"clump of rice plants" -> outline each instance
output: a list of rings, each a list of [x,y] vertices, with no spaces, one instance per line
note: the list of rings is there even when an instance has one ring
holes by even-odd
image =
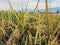
[[[1,11],[0,14],[0,45],[60,45],[60,14],[54,13],[50,14],[48,7],[48,0],[45,1],[46,5],[46,9],[45,13],[38,12],[36,11],[40,0],[38,0],[34,10],[34,12],[29,12],[27,11],[28,9],[29,0],[27,1],[26,10],[25,12],[21,11],[22,12],[18,12],[14,11],[14,10],[11,4],[10,0],[7,0],[10,7],[10,11]]]

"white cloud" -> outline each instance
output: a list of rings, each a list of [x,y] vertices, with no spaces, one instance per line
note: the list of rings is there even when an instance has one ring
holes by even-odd
[[[19,6],[13,6],[14,10],[21,10],[21,7]]]
[[[2,3],[0,1],[0,10],[9,10],[9,8],[8,4]]]
[[[15,10],[21,10],[22,9],[22,5],[25,10],[27,3],[28,0],[11,0],[12,5]],[[5,2],[5,0],[2,1],[0,0],[0,10],[8,10],[9,9],[9,5]],[[48,3],[49,8],[60,7],[60,0],[55,0],[54,2],[50,3]],[[29,0],[28,6],[28,9],[34,9],[37,2],[36,0]],[[45,9],[45,2],[40,2],[39,5],[39,9]]]
[[[55,0],[55,1],[50,3],[49,1],[48,6],[49,8],[60,7],[60,0]],[[30,0],[30,2],[28,4],[28,9],[34,9],[36,5],[37,1]],[[38,9],[45,9],[45,2],[40,2],[38,7],[40,8]],[[25,9],[26,4],[24,7]]]
[[[28,5],[29,10],[30,9],[34,9],[36,5],[37,2],[35,1],[30,1]],[[45,3],[41,2],[39,2],[39,7],[38,5],[39,9],[45,9]]]
[[[60,0],[55,0],[55,2],[51,3],[49,3],[49,7],[52,8],[56,7],[60,7]]]

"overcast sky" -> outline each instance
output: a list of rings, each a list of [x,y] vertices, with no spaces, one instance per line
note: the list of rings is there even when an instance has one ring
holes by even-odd
[[[11,0],[11,3],[14,9],[17,10],[21,10],[23,6],[23,10],[24,9],[26,8],[27,2],[28,0]],[[48,0],[48,4],[49,8],[51,8],[60,7],[60,0]],[[8,0],[0,0],[0,10],[9,10],[9,5],[7,1]],[[37,0],[29,0],[28,6],[28,9],[34,9],[36,4]],[[45,0],[40,0],[39,7],[38,5],[39,9],[45,9]]]

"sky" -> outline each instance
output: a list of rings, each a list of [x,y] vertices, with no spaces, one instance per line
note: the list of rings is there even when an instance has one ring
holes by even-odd
[[[16,10],[18,11],[21,10],[23,9],[21,8],[26,9],[27,2],[28,0],[10,0],[11,4],[15,11]],[[60,0],[48,0],[48,6],[51,11],[56,11],[57,9],[60,10]],[[8,0],[0,0],[0,10],[5,10],[5,11],[10,9],[9,5],[7,1]],[[29,0],[28,7],[28,10],[34,10],[35,6],[37,2],[37,0]],[[40,0],[38,8],[40,9],[38,10],[44,10],[45,8],[45,0]],[[52,8],[54,9],[51,9]]]

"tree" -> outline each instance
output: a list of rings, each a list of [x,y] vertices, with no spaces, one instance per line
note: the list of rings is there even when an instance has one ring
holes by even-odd
[[[57,13],[59,13],[59,10],[57,10]]]

